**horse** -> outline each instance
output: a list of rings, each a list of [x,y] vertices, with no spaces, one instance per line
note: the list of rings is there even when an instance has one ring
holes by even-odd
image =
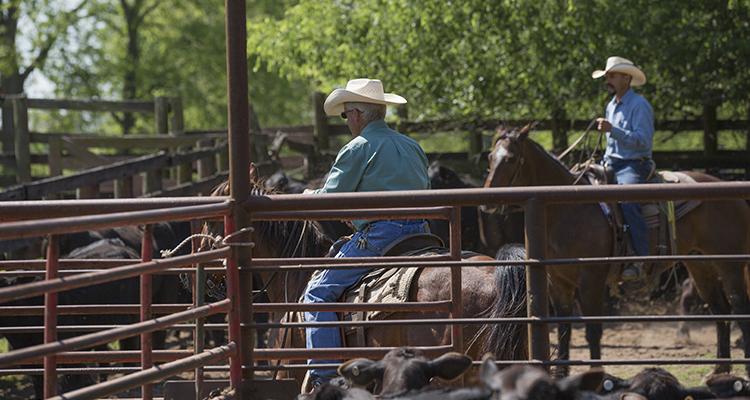
[[[528,136],[530,129],[529,125],[520,129],[499,129],[495,144],[489,155],[489,172],[484,187],[572,185],[577,179],[561,162]],[[747,254],[750,246],[750,208],[745,200],[723,200],[719,201],[706,201],[677,221],[677,254]],[[551,258],[611,257],[615,239],[613,229],[599,204],[589,204],[554,204],[547,206],[548,236],[547,256]],[[714,314],[748,314],[750,307],[743,271],[736,263],[717,261],[705,262],[683,261],[694,282],[700,297],[707,303]],[[548,269],[551,301],[560,315],[571,315],[575,292],[579,291],[583,315],[601,315],[609,265],[583,265],[557,266]],[[730,358],[730,331],[728,322],[717,322],[717,358]],[[592,360],[600,358],[601,324],[586,324],[586,335]],[[558,334],[560,360],[569,358],[570,324],[561,324]],[[742,332],[745,358],[750,357],[750,321],[738,321]],[[718,182],[717,178],[699,172],[684,172],[698,182]],[[669,265],[657,267],[651,265],[646,268],[647,276],[656,277]],[[657,233],[652,229],[650,242],[653,252]],[[717,373],[732,367],[726,365],[714,367]]]
[[[462,315],[466,317],[504,317],[525,315],[525,267],[516,265],[501,267],[462,267],[462,292],[463,303]],[[331,239],[324,236],[316,223],[307,221],[253,221],[253,257],[262,258],[321,257],[329,251]],[[488,351],[503,359],[527,359],[527,354],[524,325],[520,324],[494,324],[478,328],[474,324],[463,328],[464,338],[472,338],[467,341],[466,354],[475,359]],[[437,325],[370,327],[367,331],[367,347],[433,346],[450,344],[451,330],[449,326]],[[408,302],[427,302],[450,300],[450,269],[426,266],[419,270],[411,286]],[[308,271],[290,271],[283,274],[277,273],[259,272],[257,276],[263,281],[270,303],[293,301],[300,298],[312,274]],[[284,347],[305,348],[304,330],[286,331],[274,328],[269,335],[270,347],[280,348]],[[448,318],[448,312],[400,312],[390,315],[387,319],[438,318]],[[270,193],[264,189],[251,167],[251,196],[264,196]],[[204,233],[215,235],[223,230],[220,222],[209,222],[204,227]],[[229,195],[228,182],[224,182],[213,191],[211,195]],[[478,255],[466,259],[472,261],[493,260],[490,256]],[[304,372],[294,371],[288,374],[301,383]],[[271,315],[272,321],[290,320],[289,316]],[[223,279],[223,275],[210,275],[209,279]]]

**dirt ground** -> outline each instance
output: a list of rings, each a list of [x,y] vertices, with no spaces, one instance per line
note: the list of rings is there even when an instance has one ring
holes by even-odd
[[[602,341],[602,359],[634,359],[638,358],[651,359],[684,358],[716,358],[716,331],[714,322],[689,322],[690,333],[688,341],[678,337],[678,322],[655,322],[653,323],[629,323],[605,325]],[[662,300],[655,301],[628,302],[629,306],[623,306],[621,300],[618,315],[664,315],[677,313],[677,300]],[[703,378],[712,371],[713,365],[661,366],[677,376],[685,386],[701,385]],[[581,325],[574,327],[571,344],[571,359],[589,359],[589,353],[585,337],[585,328]],[[655,365],[635,365],[631,366],[608,366],[604,369],[609,373],[625,378],[631,377],[645,367]],[[733,323],[731,332],[732,358],[744,358],[742,351],[736,344],[741,335],[740,330]],[[744,366],[734,364],[733,372],[738,375],[746,375]],[[557,334],[554,330],[550,335],[550,342],[554,344],[557,340]],[[573,367],[572,372],[584,371],[587,367]]]

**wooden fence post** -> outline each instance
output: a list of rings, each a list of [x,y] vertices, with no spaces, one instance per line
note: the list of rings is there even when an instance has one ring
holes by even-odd
[[[178,97],[174,97],[170,99],[171,116],[170,133],[176,136],[185,136],[183,109],[181,98]],[[178,184],[189,183],[192,179],[192,163],[188,163],[177,166],[177,180]],[[191,147],[181,147],[177,150],[189,150]]]
[[[22,95],[12,99],[15,131],[14,141],[16,164],[16,174],[18,183],[31,182],[30,143],[28,124],[28,107],[26,95]]]
[[[709,156],[716,155],[718,148],[717,112],[716,106],[707,102],[703,107],[704,144],[704,155]]]
[[[2,98],[2,154],[10,154],[14,152],[14,117],[13,104],[10,98]]]
[[[481,128],[476,126],[472,126],[469,131],[469,153],[468,151],[469,158],[473,160],[474,158],[479,159],[483,150],[484,145],[483,140],[483,134]]]
[[[50,135],[48,142],[48,159],[49,175],[50,177],[59,176],[63,174],[63,147],[62,138],[56,135]]]
[[[133,176],[129,176],[124,178],[116,180],[114,186],[114,198],[130,198],[134,197],[133,182]]]
[[[215,174],[216,172],[216,158],[214,154],[205,158],[201,159],[197,161],[197,169],[199,181]],[[203,140],[198,143],[198,148],[208,148],[213,147],[214,140]]]
[[[154,102],[155,130],[157,135],[168,133],[168,99],[164,97],[157,97]],[[160,168],[155,170],[146,172],[144,177],[142,195],[147,195],[147,194],[162,190],[162,169]]]
[[[317,150],[320,151],[329,149],[329,137],[328,120],[323,107],[325,100],[325,95],[320,92],[314,92],[312,96],[314,111],[314,137]]]
[[[567,128],[566,124],[565,111],[561,109],[554,109],[551,118],[551,127],[553,143],[553,152],[559,153],[567,149],[568,145]]]
[[[747,115],[747,124],[748,124],[746,128],[746,143],[745,147],[746,151],[746,159],[750,159],[750,104],[748,104]],[[750,179],[750,168],[746,168],[745,171],[745,178],[746,180]]]
[[[218,152],[217,163],[218,171],[224,172],[229,170],[229,160],[228,143],[224,140],[216,140],[215,145],[223,144],[223,147]]]

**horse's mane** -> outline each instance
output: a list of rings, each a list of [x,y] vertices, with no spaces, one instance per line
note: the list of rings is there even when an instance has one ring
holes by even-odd
[[[568,176],[572,178],[575,176],[570,172],[568,167],[556,156],[542,147],[539,143],[527,137],[526,139],[531,145],[535,147],[537,151],[546,156],[549,160],[553,161],[553,165]]]
[[[253,221],[254,231],[260,241],[280,244],[278,257],[287,258],[312,256],[317,257],[322,256],[318,250],[327,248],[332,244],[332,239],[327,237],[322,231],[318,223],[311,221]],[[250,196],[264,196],[272,194],[280,194],[275,190],[264,189],[263,180],[252,179],[250,183]],[[228,196],[230,187],[228,180],[216,186],[210,196]]]

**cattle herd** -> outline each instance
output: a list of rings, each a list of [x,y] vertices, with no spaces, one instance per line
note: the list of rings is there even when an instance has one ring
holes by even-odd
[[[401,347],[391,351],[381,360],[354,359],[344,363],[338,369],[339,376],[307,393],[299,394],[297,400],[366,400],[371,399],[434,400],[673,400],[722,399],[750,399],[750,382],[746,379],[728,374],[719,374],[709,377],[703,387],[685,387],[669,372],[660,368],[646,368],[628,380],[606,374],[602,369],[591,369],[583,373],[560,379],[553,379],[545,369],[537,366],[520,364],[499,368],[493,357],[487,355],[472,377],[468,371],[474,371],[471,359],[458,353],[448,353],[433,360],[428,359],[417,349]],[[211,400],[231,400],[234,392],[226,389],[223,393],[216,392],[207,398]],[[450,383],[463,375],[464,380],[472,383],[463,387],[455,387],[455,383]]]

